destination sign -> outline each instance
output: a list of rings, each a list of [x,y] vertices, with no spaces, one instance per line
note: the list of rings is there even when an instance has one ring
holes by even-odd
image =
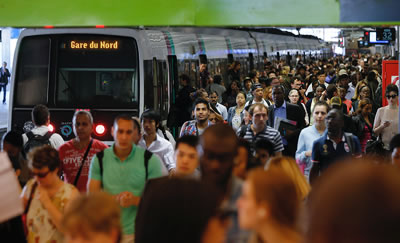
[[[119,41],[118,40],[114,41],[100,40],[87,40],[83,41],[75,40],[71,40],[73,41],[69,41],[68,47],[71,49],[82,50],[86,50],[84,49],[91,50],[118,50],[120,45]]]

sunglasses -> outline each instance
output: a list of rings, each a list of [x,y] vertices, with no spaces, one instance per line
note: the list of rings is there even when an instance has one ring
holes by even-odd
[[[397,97],[397,95],[387,95],[386,98],[388,99],[392,98],[393,99]]]
[[[50,171],[48,171],[46,172],[38,173],[32,172],[33,176],[38,176],[36,177],[42,178],[46,177]]]

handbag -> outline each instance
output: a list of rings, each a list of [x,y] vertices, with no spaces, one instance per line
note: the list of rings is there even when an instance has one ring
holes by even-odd
[[[367,141],[366,146],[366,153],[367,155],[380,156],[384,156],[386,152],[385,148],[384,150],[384,145],[382,141],[380,136],[376,139],[372,139]]]
[[[21,217],[24,229],[25,235],[28,235],[27,220],[27,214],[28,214],[32,199],[38,184],[36,182],[32,185],[32,189],[28,200],[27,205],[24,212]]]

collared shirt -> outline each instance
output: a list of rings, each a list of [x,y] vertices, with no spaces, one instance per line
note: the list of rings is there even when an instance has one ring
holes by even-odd
[[[205,129],[199,129],[197,125],[197,121],[195,120],[190,120],[192,121],[187,121],[183,124],[181,129],[180,136],[181,137],[185,135],[189,135],[198,136],[202,134],[204,130]],[[208,121],[208,126],[212,125],[210,121]]]
[[[174,149],[169,141],[161,137],[157,134],[156,135],[156,140],[151,143],[149,147],[146,146],[146,142],[143,136],[142,137],[139,141],[138,146],[142,148],[147,149],[151,152],[159,156],[161,160],[169,172],[173,168],[177,167],[176,166],[174,159]]]
[[[354,143],[353,154],[351,150],[351,144],[349,147],[344,134],[341,140],[338,144],[329,138],[328,137],[327,130],[323,136],[314,142],[312,149],[312,156],[311,160],[316,163],[320,163],[321,172],[328,168],[330,166],[338,161],[350,156],[358,157],[361,153],[361,146],[359,140],[355,135],[351,135]]]
[[[258,102],[253,99],[249,101],[246,102],[245,107],[246,107],[251,104],[252,105],[259,103],[260,103],[266,106],[267,107],[269,107],[268,103],[262,98],[263,99],[259,102]]]
[[[311,157],[308,157],[304,154],[308,151],[312,151],[312,148],[314,141],[322,137],[325,134],[320,134],[316,128],[315,125],[314,125],[303,129],[300,134],[299,137],[296,154],[296,159],[299,163],[300,164],[305,164],[304,173],[307,179],[312,166],[312,164]]]
[[[273,148],[275,153],[283,151],[284,149],[281,136],[279,132],[271,127],[270,127],[266,125],[264,130],[260,132],[255,135],[254,134],[253,130],[251,128],[251,124],[248,124],[246,132],[243,138],[248,141],[251,145],[251,152],[254,156],[255,151],[254,146],[256,141],[257,141],[261,139],[265,139],[269,141],[273,144],[274,148]],[[241,128],[237,131],[237,135],[240,136],[240,132]]]
[[[89,179],[93,179],[98,181],[102,181],[103,185],[103,190],[113,195],[116,195],[127,190],[137,196],[141,196],[146,182],[145,174],[146,174],[144,163],[144,157],[145,149],[133,145],[131,152],[125,160],[121,161],[114,153],[114,146],[104,150],[103,165],[103,176],[100,172],[100,168],[97,156],[94,156],[90,166]],[[123,234],[134,234],[135,225],[135,221],[137,210],[137,206],[132,206],[125,208],[121,206],[121,225],[123,230]],[[149,159],[148,168],[148,179],[156,178],[162,176],[161,167],[161,163],[157,156],[153,156]]]
[[[223,105],[219,103],[218,104],[217,102],[216,107],[222,116],[225,121],[228,120],[228,115],[227,108]]]
[[[53,148],[58,149],[64,142],[63,138],[58,134],[57,133],[53,133],[49,139],[50,144]],[[49,130],[47,126],[43,125],[43,126],[36,126],[30,131],[34,134],[37,135],[44,136]],[[22,135],[23,139],[23,143],[24,145],[28,142],[28,138],[26,134],[24,134]]]
[[[345,98],[348,100],[351,100],[353,98],[355,91],[355,86],[354,88],[350,82]]]
[[[285,119],[287,118],[286,109],[286,101],[284,101],[282,105],[282,106],[278,107],[277,108],[275,103],[274,105],[274,117],[280,117]],[[288,143],[286,139],[282,136],[282,141],[284,146],[288,145]],[[275,122],[274,123],[275,125]]]

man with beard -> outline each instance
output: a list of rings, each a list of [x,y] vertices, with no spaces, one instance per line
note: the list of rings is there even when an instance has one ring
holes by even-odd
[[[206,127],[207,128],[210,124],[210,123],[208,119],[210,113],[209,104],[205,99],[200,98],[195,101],[193,111],[195,116],[195,120],[188,121],[184,123],[181,129],[180,136],[180,137],[184,135],[193,135],[198,136],[202,134]]]
[[[312,149],[312,154],[311,159],[313,163],[310,174],[310,183],[317,178],[320,173],[324,171],[332,165],[339,161],[347,157],[353,156],[355,158],[361,157],[361,146],[358,138],[350,133],[346,133],[343,131],[344,127],[344,115],[339,109],[332,109],[327,115],[325,119],[327,130],[323,136],[314,142]]]
[[[202,151],[200,153],[200,165],[202,177],[202,180],[213,185],[219,190],[221,203],[221,207],[224,212],[230,212],[232,223],[228,231],[227,242],[247,242],[248,237],[248,233],[239,229],[238,223],[236,202],[240,195],[243,182],[232,174],[234,163],[238,148],[238,141],[235,132],[229,125],[223,124],[217,124],[207,128],[200,138],[200,143],[202,147]]]

